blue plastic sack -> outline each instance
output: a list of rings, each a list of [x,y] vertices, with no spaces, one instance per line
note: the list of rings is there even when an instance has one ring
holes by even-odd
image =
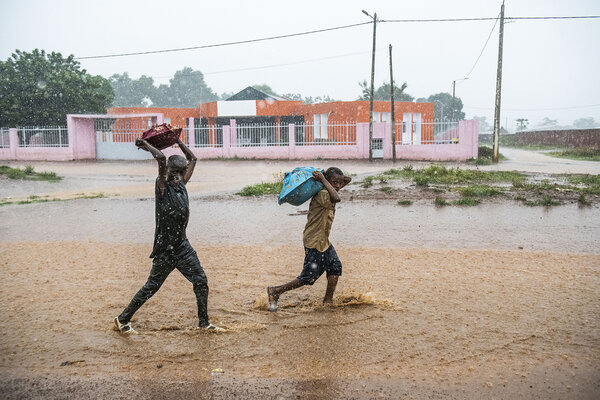
[[[312,173],[317,170],[317,168],[309,167],[298,167],[290,172],[285,172],[283,186],[278,200],[278,204],[288,203],[297,206],[302,204],[311,198],[324,188],[324,186],[321,182],[314,180]]]

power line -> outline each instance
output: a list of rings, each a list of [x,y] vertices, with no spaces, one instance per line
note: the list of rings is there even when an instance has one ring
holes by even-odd
[[[366,54],[370,53],[370,51],[365,51],[363,52],[358,52],[342,54],[325,57],[309,59],[286,63],[274,64],[260,66],[241,68],[224,70],[205,72],[201,72],[204,75],[211,75],[225,73],[264,69],[286,66],[295,65],[313,62],[340,58],[349,57]],[[162,76],[146,76],[154,79],[171,78],[175,75],[164,75]],[[190,76],[192,75],[186,74],[181,74],[178,76]],[[382,49],[381,48],[376,50],[378,51]],[[196,72],[200,72],[202,71],[194,71]]]
[[[600,104],[591,104],[593,105],[571,106],[567,107],[547,108],[542,108],[522,109],[518,109],[502,108],[502,110],[507,111],[547,111],[556,110],[579,109],[596,107],[600,107]],[[469,109],[474,109],[489,110],[494,108],[492,107],[468,107],[466,106],[462,108]]]
[[[172,52],[192,50],[219,47],[257,42],[279,39],[305,35],[318,33],[349,28],[364,25],[371,24],[371,22],[362,22],[364,23],[359,23],[335,27],[303,32],[298,33],[274,36],[264,38],[252,39],[240,41],[228,42],[198,46],[150,51],[102,55],[77,57],[74,59],[89,59],[108,58],[151,54]]]
[[[499,17],[481,17],[477,18],[451,18],[429,19],[404,19],[382,20],[378,20],[378,22],[405,23],[413,23],[436,22],[456,22],[479,21],[497,20]],[[600,18],[600,16],[593,15],[591,16],[543,16],[521,17],[505,17],[505,20],[549,20],[572,19],[596,19]]]
[[[76,57],[77,60],[122,57],[129,56],[144,55],[202,49],[220,47],[242,44],[273,40],[306,35],[350,28],[370,24],[373,22],[365,22],[334,27],[283,35],[272,36],[263,38],[245,40],[189,47],[168,49],[149,51],[112,54]],[[480,21],[497,20],[497,17],[484,17],[480,18],[457,18],[435,19],[406,19],[384,20],[378,20],[378,22],[403,23],[449,22]],[[573,19],[598,19],[600,16],[535,16],[533,17],[505,17],[505,20],[532,20]]]
[[[465,78],[468,78],[474,69],[481,57],[487,45],[496,26],[499,19],[499,17],[494,19],[496,20],[495,21],[491,31],[490,32],[486,41],[479,55],[474,64],[468,73]]]

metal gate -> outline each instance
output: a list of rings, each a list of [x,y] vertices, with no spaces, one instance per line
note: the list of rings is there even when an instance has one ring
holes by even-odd
[[[152,124],[152,118],[148,117],[138,117],[136,118],[100,118],[94,120],[94,125],[96,136],[96,159],[102,159],[125,160],[136,160],[151,159],[152,157],[149,152],[137,149],[135,145],[135,139],[141,137],[142,133],[150,128]]]

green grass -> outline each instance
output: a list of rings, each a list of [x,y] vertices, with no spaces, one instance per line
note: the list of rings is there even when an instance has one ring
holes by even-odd
[[[73,198],[64,199],[62,198],[50,198],[47,196],[42,197],[34,195],[29,196],[26,200],[10,201],[6,201],[0,200],[0,206],[15,204],[21,205],[26,204],[41,203],[50,202],[65,201],[81,199],[87,199],[104,198],[107,196],[103,193],[91,194],[86,194],[82,193],[77,195]]]
[[[543,206],[547,207],[560,205],[561,204],[559,201],[555,200],[549,196],[546,195],[541,199],[534,201],[526,200],[522,203],[525,205],[533,207],[534,206]]]
[[[478,146],[478,157],[467,160],[468,163],[476,165],[489,165],[493,164],[493,148],[486,146]],[[505,160],[507,158],[502,154],[500,152],[498,157],[499,161]]]
[[[591,202],[588,200],[587,199],[584,194],[581,194],[578,198],[578,204],[582,206],[591,206]]]
[[[380,190],[384,192],[385,194],[390,195],[393,193],[393,189],[391,187],[387,186],[383,187]]]
[[[43,180],[47,181],[54,182],[61,180],[62,178],[58,176],[53,172],[35,172],[33,167],[31,165],[27,165],[24,169],[14,168],[4,165],[0,166],[0,175],[4,175],[10,179],[29,180],[36,180],[40,181]]]
[[[457,189],[463,197],[489,197],[504,193],[500,188],[484,185],[471,185],[473,186],[462,187]]]
[[[485,171],[455,168],[449,168],[439,165],[432,165],[423,169],[391,169],[386,171],[381,174],[392,179],[399,179],[401,178],[413,180],[418,186],[426,186],[430,184],[461,184],[478,183],[501,182],[524,181],[525,175],[515,171]]]
[[[276,182],[272,183],[263,183],[252,185],[247,186],[243,188],[240,192],[236,193],[237,195],[244,196],[261,196],[271,194],[280,194],[282,187],[282,182]]]
[[[365,188],[368,188],[372,186],[373,184],[374,176],[368,176],[362,181],[361,186]]]
[[[397,203],[398,205],[407,206],[411,205],[414,203],[410,200],[398,200]]]
[[[284,180],[284,173],[279,174],[275,175],[275,182],[265,182],[258,184],[245,186],[241,191],[236,193],[236,195],[245,196],[260,196],[274,194],[278,194],[281,192]]]
[[[479,199],[471,197],[463,197],[463,198],[456,200],[452,202],[453,205],[462,206],[474,206],[479,205],[481,201]]]
[[[446,206],[452,204],[447,201],[447,200],[440,196],[436,196],[434,203],[436,206],[441,207]]]
[[[600,161],[600,150],[588,148],[568,149],[557,151],[545,153],[550,156],[561,158],[576,160],[596,161]]]

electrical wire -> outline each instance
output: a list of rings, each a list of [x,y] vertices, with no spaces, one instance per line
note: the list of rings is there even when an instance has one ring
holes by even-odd
[[[499,18],[500,17],[496,18],[494,24],[482,49],[479,55],[474,64],[464,79],[468,79],[470,75],[473,71],[481,57],[494,31],[499,19]]]
[[[153,54],[162,53],[184,51],[219,47],[242,44],[272,40],[286,38],[337,30],[370,24],[372,22],[362,22],[364,23],[359,23],[335,27],[303,32],[283,35],[273,36],[264,38],[252,39],[240,41],[228,42],[198,46],[150,51],[103,55],[76,57],[75,59],[81,60],[84,59],[90,59],[109,58],[129,56]]]
[[[76,57],[75,60],[99,59],[153,54],[173,52],[203,49],[251,43],[287,38],[331,31],[350,28],[374,23],[371,21],[367,22],[359,23],[340,26],[296,33],[262,38],[212,44],[207,45],[168,49],[149,51],[112,54]],[[378,22],[403,23],[445,22],[482,21],[493,20],[497,20],[497,17],[484,17],[480,18],[457,18],[435,19],[410,19],[378,20]],[[551,16],[545,17],[539,16],[537,17],[505,17],[505,20],[534,20],[569,19],[598,19],[600,16]]]
[[[600,104],[591,104],[593,105],[572,106],[568,107],[546,108],[521,109],[502,108],[503,111],[545,111],[558,110],[579,109],[596,107],[600,107]],[[493,107],[471,107],[465,106],[464,109],[473,109],[490,110],[495,108]]]

